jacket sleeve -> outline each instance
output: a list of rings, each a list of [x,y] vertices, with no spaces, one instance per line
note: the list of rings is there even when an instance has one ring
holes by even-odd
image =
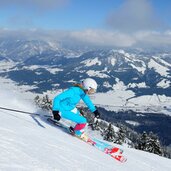
[[[96,108],[87,94],[85,94],[81,96],[82,99],[87,106],[91,112],[93,112],[97,109]]]
[[[65,99],[73,96],[74,94],[73,90],[71,89],[69,89],[65,91],[55,97],[53,101],[52,110],[55,111],[59,111],[60,109],[60,101],[64,100]]]

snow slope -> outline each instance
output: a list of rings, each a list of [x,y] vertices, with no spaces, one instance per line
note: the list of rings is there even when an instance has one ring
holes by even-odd
[[[109,156],[96,149],[80,140],[73,137],[69,135],[59,128],[57,128],[49,124],[39,117],[36,117],[24,114],[1,110],[0,111],[0,155],[0,171],[31,171],[29,170],[37,171],[86,171],[90,170],[103,171],[147,171],[171,171],[171,160],[149,153],[127,148],[128,147],[122,147],[124,150],[124,154],[127,156],[128,160],[126,163],[122,164],[116,161]],[[32,112],[36,112],[36,108],[33,105],[23,101],[20,97],[12,95],[9,91],[4,93],[1,88],[0,92],[1,96],[0,102],[0,106],[9,107]]]

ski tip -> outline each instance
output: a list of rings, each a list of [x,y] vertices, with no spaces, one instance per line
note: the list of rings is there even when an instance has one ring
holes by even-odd
[[[122,163],[125,163],[127,160],[128,159],[121,155],[115,155],[117,156],[112,156],[113,158]]]

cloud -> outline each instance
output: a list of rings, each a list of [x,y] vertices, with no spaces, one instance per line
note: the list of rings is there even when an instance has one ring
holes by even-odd
[[[125,33],[117,31],[96,30],[90,29],[85,30],[81,31],[76,31],[42,30],[38,29],[26,30],[18,30],[0,29],[0,38],[22,39],[33,40],[37,40],[54,41],[62,44],[76,46],[74,47],[81,46],[85,46],[102,48],[105,47],[113,48],[117,47],[124,48],[132,48],[136,47],[143,48],[149,48],[154,47],[158,48],[165,47],[171,47],[171,30],[163,31],[165,32],[155,31],[139,31],[132,33]]]
[[[0,0],[0,8],[2,8],[7,7],[7,8],[12,6],[19,7],[27,9],[30,9],[41,10],[39,11],[54,9],[62,6],[67,4],[69,0]]]
[[[171,30],[163,31],[165,32],[155,31],[139,31],[132,33],[127,33],[116,31],[118,32],[114,31],[94,30],[89,30],[91,29],[77,32],[71,32],[69,35],[70,39],[72,39],[74,43],[75,42],[83,42],[86,44],[93,45],[101,47],[126,47],[131,48],[136,47],[149,48],[154,47],[158,48],[165,47],[170,47],[171,45]]]
[[[168,30],[163,32],[153,31],[144,31],[136,32],[134,35],[136,41],[136,45],[138,46],[149,47],[155,47],[159,48],[166,47],[170,47],[171,45],[171,30]]]
[[[122,6],[110,14],[109,15],[106,20],[107,25],[115,30],[118,30],[124,32],[132,32],[146,30],[159,30],[166,26],[164,23],[158,16],[149,0],[125,0]]]
[[[132,40],[132,37],[126,34],[117,32],[113,32],[101,30],[95,30],[87,29],[89,30],[79,31],[75,31],[70,33],[70,38],[75,40],[78,41],[93,45],[100,46],[105,46],[103,47],[111,46],[115,47],[116,46],[127,47],[132,46],[135,42],[133,38]]]

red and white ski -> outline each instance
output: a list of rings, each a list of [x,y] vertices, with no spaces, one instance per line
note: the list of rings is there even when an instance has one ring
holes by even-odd
[[[101,141],[95,138],[91,137],[84,133],[81,137],[75,136],[77,135],[71,135],[93,146],[99,150],[105,153],[106,154],[107,154],[116,160],[122,163],[126,162],[127,160],[128,159],[123,156],[123,150],[118,147],[114,147],[113,145],[109,145],[108,143]],[[68,126],[64,125],[64,124],[54,120],[52,118],[48,118],[47,121],[55,125],[56,126],[63,128],[67,133],[71,134],[69,130]]]

